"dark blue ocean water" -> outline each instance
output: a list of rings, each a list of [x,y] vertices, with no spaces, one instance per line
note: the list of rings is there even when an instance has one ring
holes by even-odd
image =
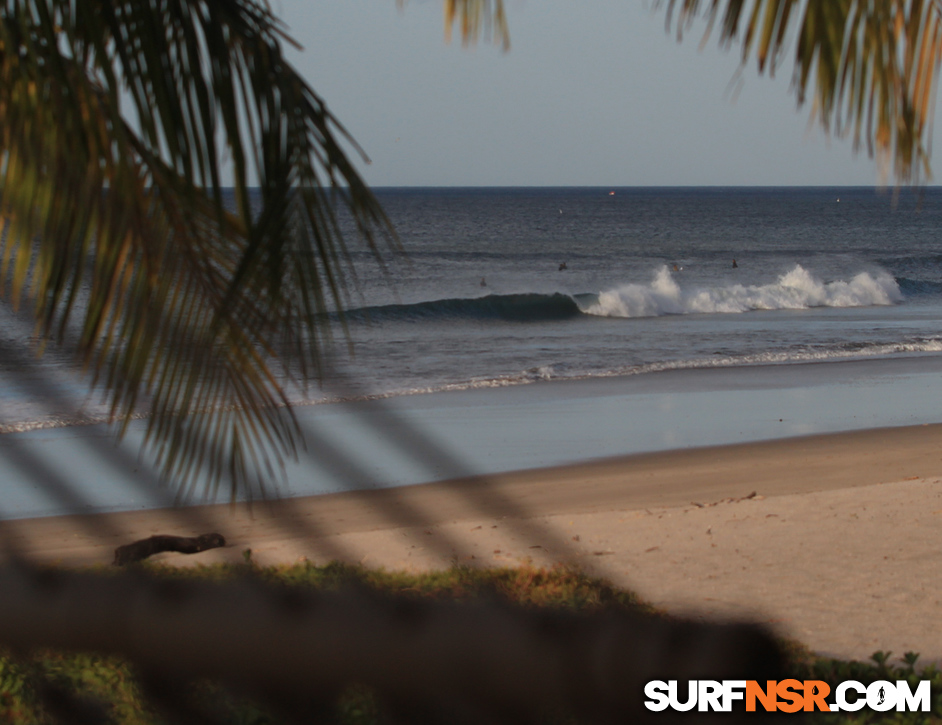
[[[296,398],[313,400],[546,382],[565,379],[641,375],[667,369],[795,364],[863,358],[880,359],[942,355],[942,190],[933,188],[895,193],[862,188],[542,188],[534,189],[379,189],[377,194],[398,231],[404,254],[385,256],[385,270],[353,239],[350,252],[360,280],[346,306],[350,347],[338,329],[333,361],[350,384],[298,392]],[[52,348],[38,366],[28,353],[0,360],[0,425],[18,428],[97,418],[107,412],[72,372],[68,358]],[[28,349],[31,326],[3,324],[5,349]]]
[[[384,276],[363,252],[355,254],[361,274],[360,297],[349,304],[355,356],[340,363],[367,391],[384,393],[501,385],[558,379],[641,374],[671,368],[803,363],[811,360],[936,355],[942,352],[942,191],[934,188],[896,193],[861,188],[539,189],[381,189],[377,194],[397,228],[407,257],[392,260]]]
[[[303,495],[366,487],[399,485],[631,453],[864,428],[938,422],[942,384],[942,191],[883,195],[870,189],[381,189],[378,195],[398,229],[405,255],[386,257],[384,272],[367,251],[351,248],[360,284],[346,306],[350,346],[338,328],[333,352],[336,377],[297,395],[298,400],[334,403],[296,408],[307,445],[298,463],[289,463],[279,495]],[[118,449],[109,426],[62,427],[103,418],[107,411],[63,353],[52,347],[40,362],[29,354],[32,325],[6,316],[0,331],[0,431],[61,426],[0,437],[0,473],[6,482],[0,518],[68,513],[79,509],[63,490],[81,491],[82,510],[111,510],[166,505],[169,492],[151,485],[139,448],[146,426],[136,421]],[[386,400],[336,402],[375,395]]]

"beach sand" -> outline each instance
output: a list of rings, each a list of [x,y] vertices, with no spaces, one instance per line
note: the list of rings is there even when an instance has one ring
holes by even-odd
[[[110,563],[116,546],[156,534],[194,535],[216,530],[227,538],[229,547],[191,556],[163,553],[154,560],[183,565],[242,560],[247,548],[258,563],[326,562],[335,559],[394,569],[425,570],[459,564],[481,566],[569,564],[605,578],[672,612],[706,618],[746,618],[766,623],[823,654],[865,659],[877,650],[921,652],[923,662],[942,660],[942,551],[942,425],[922,425],[628,456],[591,462],[399,488],[299,498],[245,507],[224,505],[17,520],[0,523],[0,538],[6,546],[41,562],[75,565]]]

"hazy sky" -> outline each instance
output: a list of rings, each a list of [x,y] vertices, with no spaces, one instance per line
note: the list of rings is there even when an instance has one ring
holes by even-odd
[[[410,0],[401,11],[394,0],[276,0],[273,7],[305,49],[291,59],[367,152],[373,163],[359,165],[366,180],[374,186],[547,185],[873,185],[881,180],[875,164],[863,153],[854,155],[848,139],[826,139],[820,130],[809,127],[807,109],[798,110],[790,87],[791,61],[771,80],[748,67],[738,94],[733,83],[739,63],[738,51],[720,51],[714,38],[700,50],[701,26],[680,43],[665,32],[663,12],[654,14],[643,0],[506,0],[513,48],[506,53],[487,43],[466,50],[459,41],[445,44],[441,0]]]

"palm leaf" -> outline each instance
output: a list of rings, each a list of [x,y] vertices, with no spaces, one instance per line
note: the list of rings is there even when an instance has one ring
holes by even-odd
[[[482,38],[501,46],[505,52],[510,49],[510,38],[503,0],[443,0],[445,34],[446,42],[450,42],[455,27],[457,26],[463,44],[468,45]],[[397,0],[397,5],[401,8],[405,6],[407,0]]]
[[[453,27],[458,25],[463,43],[467,44],[481,37],[489,37],[492,42],[501,46],[506,52],[510,46],[509,33],[502,0],[444,0],[446,40],[450,40]]]
[[[936,75],[942,56],[942,8],[936,0],[751,0],[666,0],[667,20],[682,37],[697,17],[706,17],[708,34],[719,19],[721,44],[740,43],[744,65],[755,55],[759,71],[774,73],[794,37],[793,81],[800,104],[812,98],[812,115],[826,131],[852,136],[855,149],[864,147],[902,182],[931,177],[929,164]]]
[[[265,5],[249,0],[138,0],[132,4],[97,0],[26,0],[6,2],[0,16],[0,207],[4,228],[0,275],[7,300],[32,306],[44,336],[70,342],[110,398],[113,417],[126,423],[136,411],[149,411],[147,438],[168,477],[185,493],[206,473],[212,489],[227,478],[234,491],[262,492],[282,457],[293,453],[298,431],[287,403],[286,381],[319,373],[324,340],[323,311],[342,307],[352,273],[341,228],[347,216],[374,252],[379,239],[395,240],[390,223],[348,159],[344,148],[360,151],[321,100],[285,60],[280,45],[290,40]],[[221,155],[229,155],[235,183],[231,193],[222,187]],[[249,182],[257,177],[261,204],[254,210]]]

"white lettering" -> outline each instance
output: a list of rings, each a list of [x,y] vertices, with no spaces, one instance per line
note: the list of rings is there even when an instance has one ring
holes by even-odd
[[[698,711],[702,712],[707,711],[709,707],[714,711],[722,711],[721,699],[723,687],[719,681],[709,680],[701,680],[699,683],[699,689],[698,693],[699,699]]]
[[[897,680],[896,684],[897,692],[897,711],[904,711],[904,709],[916,712],[917,708],[924,712],[930,711],[931,685],[929,680],[920,681],[916,689],[916,693],[911,692],[909,684],[906,680]]]
[[[666,709],[670,705],[670,700],[667,694],[668,684],[663,681],[654,680],[649,682],[645,685],[644,692],[649,699],[644,702],[647,709],[656,712],[660,712]]]
[[[722,708],[723,712],[732,712],[732,700],[744,700],[745,696],[745,690],[747,683],[745,680],[723,680]]]
[[[670,704],[671,708],[677,711],[684,712],[691,710],[697,705],[697,681],[693,680],[688,682],[688,700],[684,703],[679,702],[678,697],[678,682],[672,679],[669,683],[669,690]]]
[[[687,690],[686,699],[683,703],[679,699],[682,682],[675,680],[652,680],[645,684],[644,693],[647,698],[643,703],[649,711],[661,712],[669,708],[678,712],[688,712],[696,709],[701,712],[732,712],[737,701],[745,701],[747,687],[759,683],[743,680],[686,680]],[[894,709],[899,712],[931,711],[932,690],[930,680],[920,680],[913,691],[908,680],[887,681],[879,679],[865,687],[860,681],[848,680],[838,684],[833,691],[833,703],[827,703],[831,711],[857,712],[866,707],[877,712],[887,712]],[[813,709],[814,697],[817,693],[815,681],[805,681],[796,685],[793,681],[787,681],[792,685],[787,694],[790,700],[795,696],[794,705],[778,699],[778,709],[801,707],[802,688],[804,688],[804,707]],[[774,701],[777,693],[774,684],[771,693]]]
[[[831,707],[832,711],[836,710],[853,712],[861,710],[866,705],[866,690],[860,682],[852,680],[847,680],[838,685],[835,691],[835,706]],[[848,690],[852,690],[858,694],[855,702],[847,702],[845,695]]]
[[[884,712],[895,708],[896,702],[896,688],[891,682],[883,680],[877,680],[869,685],[867,689],[867,705],[872,709],[879,712]]]

